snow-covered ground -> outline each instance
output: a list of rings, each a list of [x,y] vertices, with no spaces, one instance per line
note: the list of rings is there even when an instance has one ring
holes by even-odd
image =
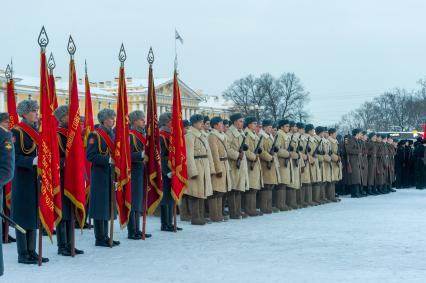
[[[77,246],[85,250],[85,254],[74,258],[56,256],[56,247],[44,237],[44,255],[50,257],[50,262],[41,267],[17,264],[16,244],[4,245],[5,273],[0,282],[12,283],[29,282],[88,282],[121,282],[257,282],[426,282],[426,192],[410,189],[387,195],[357,199],[344,198],[340,203],[321,206],[225,223],[206,225],[202,227],[179,223],[185,230],[176,234],[159,231],[159,218],[148,218],[148,230],[153,234],[153,238],[143,241],[128,240],[126,230],[120,232],[117,227],[115,236],[121,241],[121,245],[112,249],[94,246],[93,231],[84,230],[83,235],[77,234]]]

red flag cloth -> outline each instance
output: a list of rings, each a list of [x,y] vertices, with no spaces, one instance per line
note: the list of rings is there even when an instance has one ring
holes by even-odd
[[[426,123],[424,123],[424,129],[423,134],[423,138],[426,138]]]
[[[147,205],[148,214],[152,214],[160,202],[163,194],[162,189],[162,182],[160,152],[160,139],[159,134],[157,110],[153,74],[151,64],[149,70],[148,86],[147,109],[147,119],[146,130],[147,128],[145,154],[144,161],[145,165],[144,172],[144,188],[146,188],[147,192],[144,196],[144,205]]]
[[[12,129],[19,121],[18,115],[17,113],[15,96],[14,89],[14,83],[13,79],[10,79],[7,83],[7,110],[9,114],[9,129]],[[12,183],[10,182],[5,185],[4,190],[5,188],[5,202],[6,206],[10,211],[11,205],[11,201]]]
[[[53,110],[56,110],[58,106],[56,91],[55,83],[55,79],[53,73],[50,73],[49,76],[49,87],[51,91],[51,95],[50,96],[51,100],[50,102],[53,106]]]
[[[78,93],[76,77],[75,64],[73,59],[70,60],[69,83],[69,105],[68,128],[67,141],[65,153],[64,186],[64,195],[69,198],[75,207],[76,217],[81,229],[83,228],[85,219],[86,190],[85,185],[85,153],[82,139]]]
[[[84,148],[86,152],[87,144],[87,140],[90,133],[94,131],[94,126],[92,106],[91,95],[90,90],[90,86],[88,76],[86,73],[85,80],[85,101],[84,134]],[[91,162],[84,158],[85,162],[85,169],[86,175],[85,173],[86,181],[86,202],[88,201],[90,193],[90,189],[91,167]]]
[[[186,149],[182,116],[182,111],[180,91],[178,82],[177,71],[174,72],[173,94],[172,117],[172,122],[170,138],[169,153],[169,161],[172,173],[171,184],[171,193],[175,201],[179,202],[186,187],[187,187],[188,179],[186,156]]]
[[[51,240],[54,226],[60,222],[62,216],[61,207],[60,179],[59,152],[56,130],[57,126],[57,121],[53,114],[53,104],[49,103],[53,100],[50,95],[51,91],[49,88],[46,58],[44,50],[41,50],[41,56],[40,79],[40,117],[41,121],[40,134],[40,143],[38,149],[38,172],[41,182],[39,208],[39,214],[42,225],[48,234]]]
[[[124,227],[128,222],[131,208],[131,184],[130,180],[131,176],[131,163],[130,146],[129,127],[128,108],[126,87],[124,67],[121,65],[119,73],[119,87],[118,92],[117,115],[115,133],[115,152],[114,156],[115,164],[115,170],[117,178],[116,200],[120,223],[121,227]]]

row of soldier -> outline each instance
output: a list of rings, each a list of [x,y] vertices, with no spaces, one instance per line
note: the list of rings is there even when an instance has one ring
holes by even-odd
[[[337,183],[345,182],[351,189],[352,197],[390,192],[394,173],[390,164],[393,160],[394,150],[390,139],[369,133],[369,141],[365,142],[363,132],[357,129],[339,145],[336,130],[283,119],[275,123],[267,119],[259,123],[255,117],[244,117],[239,112],[230,116],[230,121],[224,121],[219,117],[207,118],[199,114],[193,115],[185,124],[185,133],[188,174],[188,185],[179,207],[180,219],[195,225],[224,221],[228,219],[238,219],[339,201],[334,190]],[[27,231],[26,235],[17,233],[18,263],[37,264],[36,241],[36,230],[38,226],[38,212],[37,147],[34,136],[37,132],[38,106],[35,101],[27,100],[19,102],[17,109],[22,122],[12,130],[14,142],[16,162],[13,183],[11,218]],[[94,220],[95,245],[109,247],[108,222],[111,217],[111,171],[114,164],[108,145],[114,138],[115,111],[103,108],[98,114],[97,130],[90,134],[87,141],[86,159],[92,163],[90,195],[88,205],[88,216]],[[128,239],[141,239],[140,218],[143,208],[143,169],[145,122],[143,111],[135,111],[128,114],[131,126],[130,140],[132,156],[132,208],[128,225]],[[160,204],[161,231],[174,231],[172,222],[174,201],[171,195],[171,174],[168,162],[169,141],[171,126],[171,113],[165,112],[159,116],[163,191],[163,197]],[[62,220],[56,228],[59,255],[71,256],[71,224],[72,205],[62,189]],[[60,106],[54,113],[59,123],[58,140],[61,153],[61,172],[66,165],[64,161],[66,138],[62,129],[66,129],[68,120],[68,106]],[[120,245],[120,241],[113,241],[114,246]],[[76,249],[76,254],[83,254],[82,250]]]

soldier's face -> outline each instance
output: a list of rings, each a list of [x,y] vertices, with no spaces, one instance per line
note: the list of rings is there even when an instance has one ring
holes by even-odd
[[[112,118],[111,117],[106,119],[105,120],[103,124],[105,127],[110,129],[114,127],[115,123],[115,118],[116,117]]]
[[[139,119],[138,119],[134,121],[133,125],[137,128],[145,128],[145,119],[143,118]]]
[[[64,115],[60,120],[61,124],[67,126],[65,125],[69,125],[68,124],[69,115]]]
[[[374,135],[371,139],[371,141],[376,142],[377,140],[377,136]]]
[[[247,127],[251,130],[254,131],[257,129],[257,122],[254,122],[249,124],[248,125]]]
[[[5,121],[0,122],[0,126],[7,129],[9,128],[9,121],[7,120],[3,120]]]
[[[36,123],[38,120],[38,113],[37,111],[33,111],[31,112],[27,113],[29,114],[24,114],[23,117],[27,120],[32,123]]]
[[[205,130],[209,130],[210,128],[210,121],[206,121],[204,124],[204,128]]]
[[[200,121],[195,123],[191,126],[199,130],[201,130],[203,127],[203,123],[204,122]]]
[[[224,127],[223,122],[219,122],[219,123],[213,126],[213,128],[222,133],[224,131]]]
[[[298,129],[298,131],[300,134],[304,134],[305,132],[306,131],[302,128]]]
[[[290,127],[287,123],[286,125],[282,126],[282,130],[286,133],[288,133],[290,129]]]
[[[330,137],[334,139],[338,138],[337,137],[337,133],[333,133],[329,135],[331,136]]]
[[[242,117],[241,119],[239,119],[234,122],[234,126],[238,129],[240,130],[242,129],[244,124],[243,119]]]
[[[324,132],[324,138],[329,138],[329,136],[328,132]]]
[[[272,132],[272,126],[265,126],[267,127],[263,127],[263,129],[267,134],[271,134]]]

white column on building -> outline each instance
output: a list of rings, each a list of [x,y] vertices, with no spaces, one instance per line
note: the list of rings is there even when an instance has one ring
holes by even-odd
[[[185,116],[187,120],[188,118],[188,121],[190,117],[190,113],[189,108],[186,108],[185,111]]]
[[[157,113],[158,115],[162,113],[161,112],[160,106],[157,105]]]
[[[0,110],[1,112],[5,112],[6,111],[5,106],[5,94],[4,92],[0,92]]]
[[[136,104],[132,104],[132,111],[135,111],[137,107],[137,105]]]

